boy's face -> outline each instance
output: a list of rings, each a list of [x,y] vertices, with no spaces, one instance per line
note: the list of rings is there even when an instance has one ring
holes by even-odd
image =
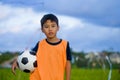
[[[42,29],[41,27],[42,32],[46,35],[46,37],[51,39],[52,38],[56,38],[57,31],[59,30],[59,27],[56,23],[56,22],[49,20],[47,20],[43,25]]]

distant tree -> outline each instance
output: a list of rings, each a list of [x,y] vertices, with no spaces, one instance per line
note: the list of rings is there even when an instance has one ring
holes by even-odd
[[[72,56],[74,60],[74,65],[79,68],[82,67],[86,67],[87,64],[86,63],[85,57],[84,57],[86,53],[84,51],[78,52],[72,51]]]
[[[0,54],[0,64],[5,61],[10,59],[19,54],[19,52],[15,52],[15,53],[7,51],[5,52],[3,52],[1,56]]]

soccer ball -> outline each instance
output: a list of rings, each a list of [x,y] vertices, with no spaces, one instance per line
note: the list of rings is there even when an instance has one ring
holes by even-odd
[[[25,71],[23,72],[30,73],[34,71],[34,70],[37,66],[36,53],[34,51],[26,50],[20,54],[17,59],[17,64],[20,70]]]

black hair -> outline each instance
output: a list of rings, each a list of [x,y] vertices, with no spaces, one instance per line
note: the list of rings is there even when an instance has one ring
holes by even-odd
[[[43,27],[43,24],[48,20],[50,20],[56,22],[57,26],[58,24],[58,18],[53,14],[47,14],[43,16],[41,20],[41,27]]]

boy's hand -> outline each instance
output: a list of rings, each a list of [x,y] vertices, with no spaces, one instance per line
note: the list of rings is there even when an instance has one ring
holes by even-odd
[[[17,60],[15,59],[13,63],[11,69],[12,67],[12,72],[15,76],[16,74],[15,70],[18,66],[17,65]]]

